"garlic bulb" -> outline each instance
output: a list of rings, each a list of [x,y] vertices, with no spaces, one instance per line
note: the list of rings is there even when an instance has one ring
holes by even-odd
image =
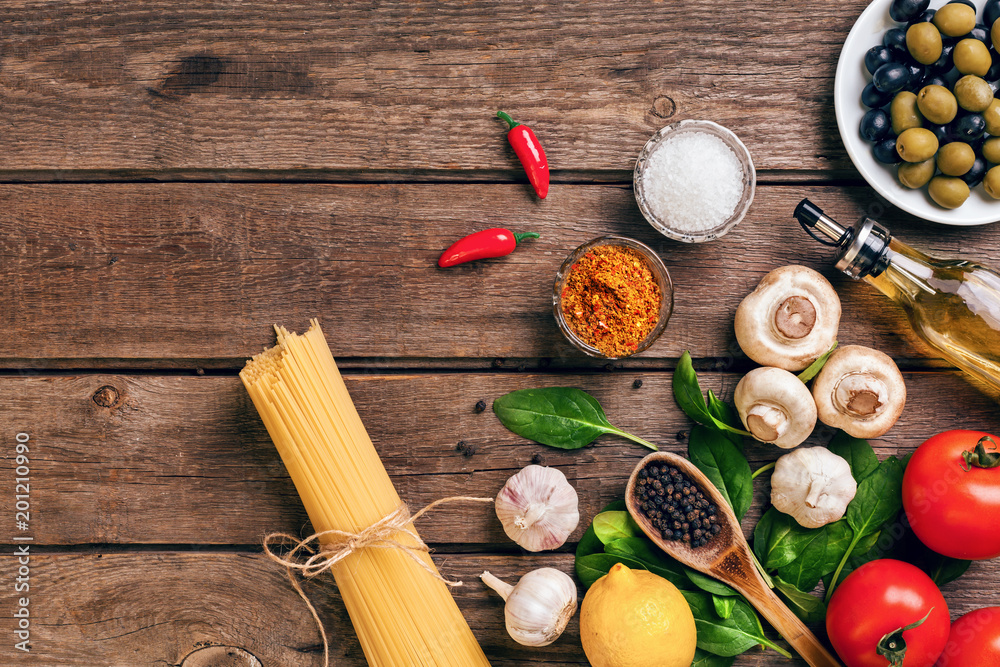
[[[547,646],[559,637],[576,611],[577,605],[577,588],[572,578],[563,572],[552,568],[542,568],[530,572],[523,576],[515,586],[509,585],[488,572],[483,572],[481,578],[486,585],[501,595],[505,601],[505,622],[508,633],[517,643],[527,646]]]
[[[801,448],[778,459],[771,481],[771,500],[776,509],[790,515],[802,526],[808,528],[817,528],[838,520],[844,516],[847,506],[856,494],[857,484],[845,459],[823,447]]]
[[[579,524],[578,495],[562,472],[554,468],[533,465],[529,465],[509,479],[496,497],[495,504],[496,513],[508,537],[525,549],[535,552],[560,547]]]

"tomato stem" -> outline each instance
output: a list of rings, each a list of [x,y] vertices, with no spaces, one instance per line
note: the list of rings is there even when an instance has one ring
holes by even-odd
[[[987,469],[1000,467],[1000,452],[994,451],[987,451],[985,443],[988,442],[992,443],[992,450],[997,450],[997,444],[993,438],[989,436],[984,436],[978,441],[974,450],[969,450],[963,451],[963,456],[965,463],[963,470],[967,472],[974,468]]]
[[[890,667],[902,667],[904,660],[907,647],[905,639],[903,635],[906,631],[911,630],[921,625],[927,620],[934,609],[932,606],[925,616],[919,620],[884,635],[877,644],[876,652],[890,661]]]

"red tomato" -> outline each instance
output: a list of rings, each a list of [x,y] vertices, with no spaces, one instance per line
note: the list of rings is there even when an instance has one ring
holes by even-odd
[[[1000,438],[978,431],[952,430],[931,437],[916,450],[906,469],[903,482],[903,503],[909,522],[918,538],[932,550],[949,557],[968,560],[981,560],[1000,556],[1000,467],[992,468],[967,467],[962,452],[974,450],[982,437],[989,436],[1000,446]],[[986,442],[987,449],[994,446]]]
[[[950,620],[947,604],[934,582],[921,569],[902,561],[883,559],[866,563],[850,574],[834,592],[828,607],[826,621],[828,635],[836,651],[848,667],[887,667],[888,659],[876,653],[879,642],[886,635],[920,620],[930,612],[926,620],[918,627],[902,632],[907,647],[902,667],[932,667],[944,648],[949,636]]]
[[[935,667],[975,667],[1000,666],[1000,607],[989,607],[970,612],[958,619],[952,626],[948,642]]]

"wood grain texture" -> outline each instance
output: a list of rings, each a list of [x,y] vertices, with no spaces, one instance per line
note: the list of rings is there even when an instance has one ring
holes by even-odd
[[[32,533],[37,543],[48,545],[113,544],[257,544],[269,530],[308,534],[307,518],[292,484],[238,378],[130,377],[93,375],[84,377],[6,378],[0,386],[1,479],[14,479],[14,433],[25,432],[30,435]],[[493,496],[513,474],[536,458],[563,471],[580,495],[581,525],[569,540],[577,540],[592,517],[609,502],[622,497],[629,474],[647,449],[608,435],[582,450],[566,451],[530,443],[503,428],[490,409],[478,414],[474,407],[514,389],[553,385],[576,386],[591,392],[602,402],[612,423],[670,451],[685,453],[684,434],[692,424],[673,403],[669,373],[613,373],[580,375],[456,374],[351,376],[346,379],[358,410],[401,497],[415,509],[447,495]],[[907,373],[908,404],[898,424],[883,438],[873,442],[882,457],[909,452],[930,435],[954,427],[1000,432],[1000,418],[995,405],[949,372]],[[490,545],[497,550],[519,551],[505,535],[491,506],[470,505],[438,508],[417,526],[427,542],[443,545]],[[728,373],[701,373],[703,388],[729,398],[740,376]],[[754,468],[777,458],[782,450],[748,442],[747,452]],[[754,509],[744,524],[749,531],[770,495],[766,477],[757,482]],[[0,493],[0,516],[14,517],[14,496]],[[810,443],[827,443],[833,431],[820,425]],[[0,542],[10,543],[10,534],[0,532]],[[633,388],[635,378],[645,379],[641,389]]]
[[[0,71],[2,102],[0,165],[14,173],[39,169],[58,179],[60,171],[166,172],[172,170],[502,170],[506,180],[523,178],[494,113],[500,107],[533,126],[544,144],[554,170],[629,170],[646,139],[664,124],[686,118],[709,118],[730,127],[747,142],[759,169],[853,171],[837,135],[832,98],[834,70],[843,40],[866,3],[811,0],[774,11],[751,0],[720,5],[714,1],[567,3],[549,0],[526,7],[500,1],[412,3],[408,1],[336,3],[258,0],[192,4],[170,0],[143,0],[119,6],[93,0],[69,3],[16,0],[0,8],[5,46]]]
[[[209,644],[240,648],[266,667],[317,667],[323,664],[320,637],[303,602],[291,589],[282,569],[257,554],[167,553],[32,556],[30,601],[32,650],[28,655],[14,649],[10,641],[0,643],[0,663],[17,665],[134,667],[138,665],[198,665],[195,652]],[[434,556],[441,571],[466,583],[452,593],[493,666],[542,665],[588,665],[580,645],[578,613],[558,641],[544,648],[524,648],[511,640],[504,629],[502,600],[479,582],[478,575],[485,569],[512,583],[525,573],[539,567],[553,567],[572,574],[574,558],[569,553],[512,557],[487,554]],[[333,582],[323,577],[304,586],[320,614],[331,641],[331,664],[340,667],[362,667],[366,664]],[[970,610],[997,603],[992,590],[1000,570],[997,562],[976,562],[962,579],[943,588],[953,619]],[[737,659],[736,667],[791,665],[806,665],[801,659],[790,661],[773,652],[750,651]],[[0,559],[0,578],[13,581],[17,565],[13,558]],[[255,664],[247,659],[241,662],[210,664],[242,667]],[[0,617],[5,625],[12,621],[9,608]]]
[[[272,322],[301,330],[312,316],[321,317],[335,355],[348,365],[418,366],[434,360],[487,367],[495,357],[541,359],[554,367],[601,366],[565,342],[552,319],[552,281],[564,257],[581,242],[609,233],[631,236],[651,245],[664,258],[675,284],[675,312],[660,342],[628,364],[677,359],[686,348],[697,358],[740,360],[731,324],[736,307],[768,270],[797,262],[819,269],[835,283],[844,303],[840,341],[878,347],[908,366],[919,366],[930,353],[909,331],[902,312],[872,288],[835,272],[828,249],[809,239],[790,215],[797,201],[807,195],[846,224],[863,214],[879,216],[903,240],[937,255],[971,257],[1000,267],[1000,235],[995,227],[951,228],[892,213],[866,188],[760,186],[749,216],[733,232],[713,243],[681,244],[659,235],[640,216],[630,188],[614,186],[555,186],[546,202],[536,201],[519,185],[367,185],[103,184],[99,185],[0,185],[0,218],[6,231],[0,241],[0,365],[8,368],[167,367],[239,368],[248,356],[273,343]],[[435,264],[443,249],[469,232],[495,226],[542,233],[509,256],[441,270]]]

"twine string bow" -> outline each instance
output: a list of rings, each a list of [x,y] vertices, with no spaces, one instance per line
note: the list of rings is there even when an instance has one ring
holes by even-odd
[[[461,586],[464,582],[447,579],[441,576],[433,566],[428,565],[420,555],[430,553],[430,548],[409,525],[439,505],[452,502],[493,502],[493,498],[454,496],[434,501],[411,516],[407,505],[401,502],[397,508],[370,526],[356,533],[338,530],[321,531],[302,539],[287,533],[269,533],[263,539],[263,549],[269,559],[285,567],[286,573],[293,588],[305,602],[321,634],[324,648],[324,666],[329,667],[329,642],[323,625],[314,606],[304,592],[296,572],[304,579],[310,579],[330,569],[350,555],[362,549],[395,549],[404,553],[434,578],[449,586]],[[283,556],[271,548],[278,544],[293,545]],[[317,549],[314,542],[320,545]]]

